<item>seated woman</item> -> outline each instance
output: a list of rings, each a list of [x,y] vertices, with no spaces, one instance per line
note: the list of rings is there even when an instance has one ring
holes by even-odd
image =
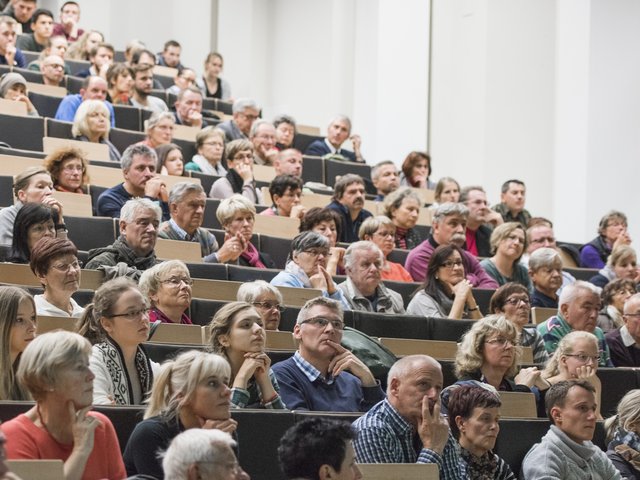
[[[605,333],[620,327],[625,323],[622,317],[624,305],[627,299],[636,293],[636,284],[634,281],[622,278],[609,282],[603,289],[601,295],[602,307],[597,320],[597,326],[601,328]]]
[[[185,165],[185,170],[200,172],[210,175],[219,176],[225,176],[227,171],[222,164],[222,159],[225,148],[225,135],[223,131],[212,126],[208,126],[197,132],[195,145],[197,154],[193,156],[190,162]]]
[[[640,454],[640,408],[640,388],[628,391],[618,404],[616,414],[605,421],[604,426],[608,443],[606,455],[624,479],[633,480],[640,480],[640,465],[636,460]]]
[[[476,479],[514,480],[517,478],[507,463],[492,452],[500,429],[499,425],[501,401],[498,393],[482,386],[468,385],[462,385],[451,392],[448,402],[448,419],[451,433],[458,441],[460,448],[460,456],[463,478]]]
[[[627,279],[631,280],[637,285],[640,281],[640,270],[637,266],[637,258],[635,250],[629,245],[619,245],[613,249],[609,257],[605,266],[594,276],[590,278],[590,282],[599,287],[604,288],[610,282],[616,279]]]
[[[73,147],[61,147],[48,154],[43,161],[43,165],[49,173],[53,182],[54,189],[57,191],[86,194],[88,191],[89,177],[87,173],[88,163],[87,159],[82,151]]]
[[[329,241],[320,234],[308,231],[297,235],[292,242],[288,261],[284,270],[274,277],[270,283],[275,286],[281,286],[301,288],[314,288],[322,291],[322,296],[331,298],[340,302],[345,310],[351,310],[350,305],[326,269],[327,260],[330,254]]]
[[[216,52],[210,52],[207,56],[204,63],[204,76],[196,81],[197,86],[202,90],[203,96],[210,98],[216,98],[225,101],[232,102],[230,84],[224,79],[220,77],[223,67],[223,58],[221,54]]]
[[[435,203],[429,207],[433,209],[444,203],[450,202],[457,203],[460,197],[460,187],[457,181],[450,177],[442,177],[438,182],[435,189],[435,193],[434,197]]]
[[[41,238],[46,237],[66,239],[67,233],[58,211],[45,205],[37,203],[27,203],[21,208],[16,217],[14,227],[14,232],[11,250],[9,257],[11,262],[24,264],[30,261],[32,249]]]
[[[405,249],[412,249],[418,246],[424,239],[414,228],[417,223],[422,202],[419,196],[409,188],[401,187],[396,190],[385,197],[383,204],[383,213],[390,218],[395,226],[395,235],[394,240],[396,248]]]
[[[253,408],[284,409],[285,405],[280,397],[278,384],[275,375],[270,367],[271,361],[265,351],[266,335],[261,316],[256,309],[246,302],[230,302],[223,306],[214,316],[208,327],[209,333],[209,345],[213,352],[225,357],[231,366],[231,403],[234,408]]]
[[[173,139],[173,134],[175,127],[175,118],[171,112],[154,112],[145,122],[145,128],[146,138],[141,142],[151,148],[155,149],[162,145],[171,143]]]
[[[235,194],[221,202],[216,212],[216,216],[222,227],[225,231],[225,242],[232,238],[236,238],[240,244],[244,245],[242,252],[238,258],[238,264],[242,266],[248,266],[258,268],[275,268],[275,264],[268,254],[257,250],[255,246],[251,243],[256,212],[254,204],[249,200],[241,195]],[[234,248],[242,248],[235,245]]]
[[[0,80],[0,98],[23,103],[26,107],[27,115],[33,117],[39,117],[38,111],[33,105],[28,96],[27,83],[25,79],[20,73],[10,72],[3,75]]]
[[[493,230],[490,240],[491,248],[494,255],[481,261],[481,265],[485,270],[499,285],[503,285],[509,282],[514,282],[522,284],[531,291],[531,282],[526,268],[519,261],[526,248],[526,236],[525,231],[521,224],[517,222],[509,222],[501,224]]]
[[[158,264],[144,271],[141,276],[139,282],[140,289],[145,297],[151,302],[151,308],[149,314],[149,320],[153,323],[159,320],[164,323],[193,324],[187,313],[192,299],[192,280],[187,266],[181,260],[170,260]]]
[[[428,179],[431,173],[431,158],[427,153],[423,152],[413,151],[408,154],[401,167],[402,171],[400,178],[400,185],[410,187],[434,190],[436,186],[435,182]]]
[[[272,181],[269,186],[269,191],[273,204],[271,207],[261,212],[260,215],[273,216],[281,216],[302,219],[307,209],[301,204],[302,188],[303,184],[301,178],[290,175],[278,175]]]
[[[554,308],[558,309],[558,304],[559,296],[558,292],[563,283],[562,270],[562,260],[558,251],[554,248],[541,247],[534,251],[530,256],[528,261],[530,278],[533,286],[532,300],[531,304],[533,307]]]
[[[2,348],[0,352],[0,369],[3,373],[0,377],[0,400],[29,400],[29,394],[22,384],[17,381],[16,374],[21,355],[29,343],[35,338],[36,330],[36,310],[32,296],[24,289],[12,286],[0,286],[0,338],[2,338]]]
[[[627,218],[625,214],[615,210],[611,211],[601,218],[598,229],[598,236],[594,239],[580,248],[580,266],[584,268],[595,268],[599,269],[604,267],[613,249],[619,245],[630,245],[631,239],[627,230]]]
[[[108,91],[106,100],[115,105],[132,105],[130,98],[132,94],[132,90],[134,83],[133,77],[134,77],[133,71],[130,66],[124,63],[112,63],[109,67],[106,73],[106,79],[108,86]]]
[[[103,34],[96,30],[87,30],[74,42],[70,44],[66,54],[66,59],[89,61],[91,50],[100,43],[104,43],[104,38]]]
[[[89,340],[93,346],[89,367],[95,376],[93,390],[93,404],[122,405],[140,405],[145,401],[151,389],[154,377],[158,373],[160,365],[150,360],[142,344],[147,341],[150,328],[147,302],[136,284],[127,278],[119,277],[102,284],[95,292],[92,303],[88,305],[79,325],[79,333]]]
[[[195,428],[213,428],[232,433],[236,430],[237,422],[230,417],[231,391],[228,385],[230,380],[231,372],[228,362],[221,356],[196,350],[188,350],[179,354],[175,359],[166,361],[162,364],[159,374],[155,377],[150,398],[144,414],[144,420],[136,425],[123,452],[127,475],[147,475],[159,479],[163,478],[162,464],[158,454],[165,451],[174,437],[184,430]]]
[[[216,199],[225,199],[230,197],[235,194],[240,194],[254,204],[264,204],[261,191],[256,186],[253,174],[253,162],[254,149],[253,145],[249,140],[243,139],[238,139],[228,143],[225,150],[225,156],[228,170],[226,176],[215,181],[210,190],[209,197]]]
[[[51,316],[73,317],[80,318],[85,310],[71,296],[80,288],[81,266],[77,257],[77,249],[73,243],[67,239],[44,237],[35,244],[31,252],[30,266],[32,271],[44,288],[44,294],[34,296],[36,308],[38,315]]]
[[[412,277],[401,264],[389,261],[387,257],[392,251],[394,247],[394,235],[396,227],[391,219],[386,216],[376,216],[367,218],[360,227],[359,234],[359,239],[371,241],[379,247],[383,253],[385,260],[381,272],[381,279],[386,280],[405,282],[413,282]]]
[[[17,374],[19,382],[25,386],[36,402],[35,406],[11,420],[2,424],[1,428],[7,438],[11,439],[6,446],[8,459],[58,459],[64,462],[65,479],[94,478],[120,480],[126,476],[117,435],[109,418],[102,414],[91,410],[94,374],[89,369],[90,343],[79,334],[59,330],[37,336],[23,352]]]
[[[62,80],[64,79],[64,75],[72,75],[68,64],[64,60],[67,51],[69,46],[67,39],[61,35],[54,35],[49,38],[49,42],[41,52],[37,59],[29,62],[26,69],[43,73],[45,59],[50,56],[58,56],[63,62],[63,67],[60,74]]]
[[[121,155],[117,148],[109,141],[110,121],[110,112],[102,100],[85,100],[81,104],[75,114],[74,121],[72,128],[72,134],[75,140],[102,144],[108,146],[109,160],[120,163]]]
[[[184,161],[181,147],[172,143],[159,146],[156,149],[158,160],[156,171],[163,175],[183,176],[185,171],[184,168]]]
[[[600,359],[598,340],[596,336],[591,333],[583,331],[572,331],[562,338],[542,373],[542,378],[551,385],[563,380],[581,379],[586,380],[593,385],[596,391],[597,415],[598,419],[603,419],[600,412],[601,398],[601,382],[597,375],[597,371]]]
[[[535,364],[543,365],[547,363],[549,356],[544,346],[544,342],[541,335],[534,326],[526,326],[530,321],[531,302],[528,290],[520,284],[510,282],[497,289],[490,299],[489,309],[491,314],[502,315],[515,326],[518,331],[519,337],[519,345],[525,347],[532,347],[533,359]]]
[[[296,134],[297,133],[296,122],[293,117],[286,115],[280,115],[273,119],[273,124],[276,130],[276,148],[281,151],[288,149],[293,147],[293,141]]]
[[[342,247],[337,246],[337,239],[339,238],[342,225],[340,216],[335,210],[325,207],[313,207],[307,211],[301,220],[299,232],[312,231],[320,234],[324,236],[328,239],[330,247],[330,256],[327,263],[326,269],[332,275],[340,274],[341,275],[345,274],[343,260],[346,249]]]
[[[457,319],[481,319],[482,315],[473,295],[471,283],[465,278],[465,274],[461,250],[454,245],[442,245],[435,249],[430,259],[424,283],[414,295],[407,308],[408,314],[430,317]]]
[[[253,305],[261,316],[265,330],[269,330],[278,331],[281,318],[281,314],[285,309],[282,295],[278,289],[270,284],[263,280],[256,280],[252,282],[243,283],[239,288],[237,294],[237,300],[241,302],[245,302]]]

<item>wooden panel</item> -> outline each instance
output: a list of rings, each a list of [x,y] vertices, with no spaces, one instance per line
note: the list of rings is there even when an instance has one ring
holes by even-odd
[[[420,208],[417,224],[429,226],[433,225],[432,224],[433,210],[426,208],[422,207],[424,208]]]
[[[521,362],[523,364],[533,364],[534,362],[533,351],[532,347],[528,346],[526,347],[521,347],[522,351]]]
[[[511,392],[499,391],[502,403],[500,411],[502,418],[537,418],[537,414],[535,397],[533,393],[515,392]]]
[[[160,323],[154,332],[153,337],[148,341],[151,343],[187,344],[190,345],[203,345],[205,342],[205,337],[206,335],[204,327],[197,325],[188,325],[164,323]]]
[[[242,282],[236,282],[220,280],[194,279],[194,283],[192,289],[192,297],[197,298],[227,301],[235,301],[237,297],[237,291]]]
[[[275,168],[273,166],[261,165],[253,165],[254,180],[258,181],[262,181],[267,183],[271,183],[276,176]],[[264,198],[269,198],[268,195]]]
[[[254,233],[264,234],[276,237],[293,239],[298,233],[300,223],[299,219],[279,216],[255,215]]]
[[[27,82],[28,91],[36,93],[50,96],[59,98],[63,98],[67,95],[67,91],[65,87],[47,85],[31,82]]]
[[[2,263],[0,270],[0,283],[27,286],[34,286],[41,287],[40,283],[31,270],[28,264],[24,264]]]
[[[383,215],[383,213],[382,202],[375,201],[369,200],[365,200],[364,208],[373,214],[374,216],[379,215]]]
[[[437,464],[381,464],[356,464],[361,472],[364,479],[369,480],[439,480],[439,470]]]
[[[153,69],[153,73],[156,75],[160,75],[173,78],[177,76],[178,74],[178,69],[176,68],[159,65],[155,65]]]
[[[280,331],[272,331],[266,330],[266,348],[269,350],[296,350],[297,348],[293,337],[292,332]]]
[[[561,248],[557,248],[558,252],[560,256],[562,262],[563,268],[577,268],[579,267],[571,255]]]
[[[93,216],[91,195],[66,192],[54,191],[52,196],[60,201],[63,206],[64,214],[66,216],[89,217]]]
[[[104,282],[104,274],[102,271],[87,269],[82,269],[81,274],[80,289],[95,290]]]
[[[199,128],[185,125],[175,125],[173,135],[173,137],[182,140],[190,141],[191,142],[195,142],[196,136],[200,130]]]
[[[34,166],[42,166],[43,160],[38,158],[20,156],[12,155],[0,154],[0,175],[7,175],[14,176],[22,172],[27,168]]]
[[[110,161],[108,145],[103,144],[66,139],[51,137],[43,137],[43,150],[45,153],[49,153],[61,147],[74,147],[84,152],[88,159],[95,160]]]
[[[0,98],[0,113],[2,114],[16,116],[28,116],[26,104],[22,102]]]
[[[533,307],[531,310],[531,314],[533,322],[536,325],[542,323],[551,317],[557,314],[558,310],[554,308]]]
[[[49,316],[39,315],[37,318],[37,335],[38,335],[58,329],[67,331],[76,332],[77,318],[53,316]]]
[[[122,171],[119,167],[115,168],[96,165],[89,165],[87,171],[90,178],[89,184],[102,187],[110,188],[123,182],[124,180]]]
[[[283,301],[286,306],[301,307],[309,300],[322,295],[321,291],[316,289],[306,288],[283,287],[279,285],[278,289],[283,297]]]
[[[321,135],[321,131],[319,127],[305,125],[297,124],[296,128],[298,133],[304,134],[308,135],[319,136]]]
[[[23,479],[54,480],[64,480],[64,465],[62,460],[7,460],[6,462],[10,471]]]
[[[301,198],[301,204],[308,208],[317,207],[325,207],[332,202],[332,195],[317,194],[313,193],[310,194],[304,193]]]
[[[424,204],[433,204],[435,201],[435,191],[421,188],[414,188],[410,187],[422,200]]]
[[[439,360],[454,360],[457,352],[457,346],[456,342],[450,341],[428,340],[405,339],[391,338],[380,338],[380,343],[384,345],[392,351],[395,355],[400,356],[419,354],[427,354]]]
[[[175,240],[171,240],[158,238],[156,242],[155,251],[157,257],[164,260],[177,259],[185,262],[200,263],[202,262],[201,250],[199,242],[195,242]]]

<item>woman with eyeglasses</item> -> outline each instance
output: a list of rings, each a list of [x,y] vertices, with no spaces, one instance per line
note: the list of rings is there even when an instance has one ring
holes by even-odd
[[[151,148],[155,149],[162,145],[168,144],[172,142],[175,125],[175,116],[170,112],[154,112],[149,119],[145,121],[145,128],[146,138],[141,142]]]
[[[405,249],[412,249],[416,247],[424,240],[421,236],[414,228],[417,223],[422,202],[420,198],[414,191],[407,187],[401,187],[396,190],[385,197],[383,204],[383,209],[384,213],[393,223],[395,227],[395,233],[394,242],[396,248]]]
[[[158,264],[142,273],[139,282],[140,289],[144,296],[149,299],[151,306],[149,317],[151,324],[158,320],[164,323],[193,324],[186,312],[190,305],[192,297],[192,281],[189,271],[184,262],[177,260],[170,260]]]
[[[54,189],[58,191],[83,194],[88,192],[89,177],[87,173],[88,164],[84,153],[78,149],[71,147],[61,147],[48,154],[43,161],[43,165],[50,174],[53,181]]]
[[[547,363],[549,355],[544,346],[544,342],[541,335],[534,326],[527,327],[530,321],[531,300],[528,290],[520,284],[510,282],[497,289],[490,299],[489,309],[491,314],[504,315],[507,320],[514,324],[519,334],[519,346],[532,347],[533,359],[535,364],[543,365]]]
[[[92,303],[88,305],[82,318],[79,323],[79,332],[93,344],[90,367],[95,376],[93,387],[93,404],[124,405],[140,405],[146,400],[152,385],[154,377],[160,365],[150,360],[142,344],[147,340],[150,328],[148,304],[137,285],[128,278],[119,277],[103,284],[96,290]]]
[[[628,245],[632,242],[627,229],[628,227],[627,217],[623,212],[612,210],[602,217],[599,223],[598,232],[598,236],[591,241],[580,248],[580,266],[584,268],[593,268],[600,269],[606,266],[607,260],[613,249],[620,245]]]
[[[542,378],[551,385],[564,380],[573,380],[577,379],[586,380],[592,384],[596,391],[597,416],[601,421],[602,417],[600,412],[601,398],[601,383],[597,375],[600,358],[599,345],[597,337],[591,333],[584,331],[572,331],[563,337],[559,342],[557,348],[542,373]]]
[[[253,173],[253,165],[254,149],[253,145],[249,140],[243,139],[238,139],[228,143],[225,149],[225,156],[227,164],[227,172],[226,176],[215,181],[212,186],[209,195],[213,199],[225,199],[230,197],[235,194],[240,194],[246,198],[254,204],[264,204],[261,191],[256,186]]]
[[[231,366],[231,403],[234,408],[253,408],[284,409],[285,405],[280,397],[278,384],[275,376],[271,368],[271,360],[265,352],[266,335],[261,316],[251,304],[244,302],[232,302],[223,306],[214,316],[208,327],[209,333],[209,346],[213,352],[225,357]]]
[[[77,249],[73,243],[67,239],[44,237],[37,242],[33,248],[31,254],[30,266],[32,271],[44,288],[44,293],[40,295],[35,295],[34,299],[38,315],[70,317],[80,318],[85,310],[71,297],[80,288],[81,272],[81,266],[77,257]]]
[[[500,285],[510,282],[520,283],[530,290],[532,289],[531,282],[526,267],[519,262],[526,248],[526,236],[524,228],[519,222],[508,222],[500,225],[494,229],[491,235],[490,242],[491,248],[494,255],[490,258],[485,259],[480,262],[481,265],[492,278]]]
[[[636,283],[632,280],[621,278],[608,283],[603,289],[601,295],[602,307],[597,320],[597,326],[601,328],[605,334],[623,326],[625,322],[622,316],[625,302],[630,297],[636,293]]]
[[[237,300],[243,302],[253,305],[261,316],[265,330],[277,331],[281,320],[281,314],[285,309],[282,295],[278,289],[270,284],[263,280],[257,280],[252,282],[244,283],[239,287],[237,294]]]
[[[185,170],[200,172],[210,175],[219,176],[225,176],[227,171],[222,164],[222,159],[225,148],[225,135],[223,131],[213,126],[207,126],[198,132],[196,136],[195,143],[197,154],[193,156],[190,162],[185,165]]]
[[[386,216],[376,216],[367,218],[360,227],[359,234],[360,240],[367,240],[372,242],[378,246],[383,253],[384,257],[384,264],[381,270],[381,276],[382,280],[387,280],[405,282],[414,282],[411,276],[401,264],[389,261],[387,257],[394,250],[394,240],[396,227],[391,219]]]
[[[260,213],[260,215],[271,216],[280,216],[298,219],[302,219],[307,209],[301,203],[302,190],[303,184],[301,178],[291,175],[278,175],[272,181],[269,186],[269,191],[273,204],[270,208],[266,209]]]
[[[408,314],[430,317],[457,319],[481,319],[482,315],[473,295],[471,283],[465,278],[465,274],[461,251],[456,245],[441,245],[435,249],[430,259],[424,283],[413,296],[407,308]]]

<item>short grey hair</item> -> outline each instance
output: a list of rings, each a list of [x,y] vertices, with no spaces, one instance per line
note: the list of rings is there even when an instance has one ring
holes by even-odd
[[[345,319],[344,318],[344,312],[340,302],[326,297],[320,296],[311,299],[307,301],[301,309],[297,317],[296,324],[300,325],[303,322],[309,318],[309,310],[316,306],[322,306],[327,308],[331,310],[338,315],[341,320]]]
[[[352,126],[352,125],[351,121],[349,117],[343,114],[338,114],[331,119],[328,125],[330,126],[331,125],[337,121],[342,121],[346,123],[348,127],[349,132],[351,132]]]
[[[175,125],[175,119],[173,113],[169,112],[155,112],[144,122],[145,128],[145,132],[148,133],[152,129],[156,127],[161,121],[166,119],[171,121]]]
[[[256,136],[259,128],[264,125],[270,126],[275,132],[275,128],[272,123],[268,121],[263,119],[260,119],[253,122],[250,131],[249,138],[252,139]]]
[[[256,212],[255,205],[247,198],[239,194],[235,194],[221,201],[216,212],[216,216],[218,220],[223,227],[233,220],[233,217],[239,212],[251,213],[255,219]]]
[[[123,171],[130,169],[134,159],[134,156],[139,155],[139,156],[148,157],[153,159],[154,169],[158,162],[157,155],[155,150],[143,144],[133,144],[126,148],[122,155],[121,160],[121,167]]]
[[[128,223],[132,222],[140,211],[145,210],[149,210],[153,211],[158,222],[160,222],[162,218],[162,211],[160,206],[155,202],[147,198],[134,198],[127,201],[122,207],[120,213],[120,220]]]
[[[370,175],[371,180],[374,182],[376,181],[379,175],[380,169],[384,166],[391,165],[395,167],[397,172],[398,171],[397,167],[393,161],[389,160],[383,160],[374,165],[371,170]]]
[[[557,266],[558,262],[562,267],[562,261],[560,255],[558,251],[552,248],[544,247],[545,248],[540,248],[531,253],[529,260],[529,269],[534,272],[543,267],[552,267],[555,263]]]
[[[139,280],[139,287],[144,296],[148,298],[153,303],[149,296],[158,293],[161,282],[161,277],[166,273],[174,269],[181,269],[190,279],[190,273],[185,263],[180,260],[167,260],[152,267],[142,272],[142,274]]]
[[[200,184],[192,182],[178,182],[171,188],[169,196],[169,204],[175,204],[180,203],[187,194],[194,193],[199,193],[197,194],[205,193],[203,188]]]
[[[469,214],[469,209],[464,205],[460,203],[446,202],[437,207],[434,212],[433,217],[432,223],[439,223],[449,216],[456,215],[462,216],[465,219],[467,219]]]
[[[350,268],[353,264],[355,253],[358,251],[375,251],[379,256],[382,262],[384,262],[384,254],[377,245],[370,241],[362,240],[355,242],[351,243],[347,249],[344,255],[344,265],[345,269]]]
[[[329,240],[324,236],[318,233],[311,231],[306,231],[296,236],[292,242],[290,254],[291,258],[296,255],[312,248],[330,248]]]
[[[396,230],[396,226],[390,218],[382,215],[375,216],[369,217],[361,224],[358,234],[360,240],[366,240],[365,236],[372,236],[381,228],[379,227],[385,226],[393,230],[394,234]]]
[[[232,108],[232,114],[241,113],[246,109],[251,108],[260,111],[260,109],[256,101],[252,99],[248,98],[239,98],[234,101]]]
[[[586,291],[599,298],[601,290],[600,288],[589,282],[578,280],[577,281],[564,287],[561,292],[558,303],[558,312],[561,312],[560,308],[562,305],[571,304],[582,292]]]
[[[467,186],[463,187],[460,191],[459,202],[461,203],[465,203],[469,200],[468,199],[470,192],[474,191],[478,191],[482,192],[486,194],[486,193],[483,187],[478,185],[470,185],[472,186]]]
[[[165,480],[183,480],[188,478],[188,471],[191,466],[197,464],[204,478],[212,478],[217,470],[217,465],[225,447],[232,449],[237,445],[229,433],[214,429],[205,429],[193,428],[185,431],[174,437],[168,448],[162,455],[162,464]]]
[[[263,280],[254,280],[256,281],[244,283],[239,287],[237,294],[237,301],[242,301],[247,303],[251,303],[255,302],[257,298],[266,293],[272,293],[281,305],[283,302],[283,298],[281,292],[274,286]]]
[[[108,140],[109,131],[111,126],[110,121],[111,116],[109,110],[103,101],[99,100],[93,100],[89,99],[82,102],[78,108],[75,114],[72,127],[72,136],[77,137],[83,135],[89,137],[90,131],[88,120],[89,115],[95,112],[100,112],[106,114],[107,122],[107,126],[106,130],[101,137],[101,139]]]
[[[406,198],[412,199],[417,202],[419,207],[423,206],[422,200],[418,194],[415,191],[408,187],[401,187],[385,196],[382,206],[384,215],[391,218],[392,213],[400,207]]]

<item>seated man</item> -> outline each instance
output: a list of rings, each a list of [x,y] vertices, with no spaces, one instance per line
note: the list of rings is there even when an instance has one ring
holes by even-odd
[[[388,160],[378,162],[371,170],[371,180],[377,191],[376,201],[380,201],[384,200],[385,196],[396,190],[399,186],[399,172],[394,162]]]
[[[275,169],[276,175],[291,175],[301,177],[303,165],[302,155],[300,151],[294,148],[289,148],[279,152],[278,156],[275,156],[273,165]]]
[[[134,75],[134,81],[132,93],[130,99],[133,106],[155,112],[167,112],[168,108],[165,102],[160,98],[150,95],[154,85],[153,72],[153,66],[145,63],[141,63],[133,67]]]
[[[583,281],[576,281],[575,283],[564,288],[560,294],[558,314],[539,324],[536,328],[542,337],[545,345],[545,349],[550,355],[555,352],[559,341],[567,334],[574,330],[586,331],[595,335],[598,339],[599,357],[599,366],[606,367],[613,366],[610,359],[610,355],[603,331],[597,325],[597,319],[600,308],[600,289],[590,283]]]
[[[171,218],[160,225],[158,235],[161,239],[180,240],[199,243],[204,262],[219,263],[235,262],[242,252],[245,246],[236,238],[229,238],[220,249],[216,238],[209,230],[201,227],[203,220],[206,203],[206,195],[201,185],[197,183],[187,182],[181,182],[174,185],[169,194],[169,207]]]
[[[176,124],[189,126],[202,129],[210,124],[204,119],[202,114],[203,104],[203,97],[201,92],[196,86],[189,86],[181,91],[178,95],[175,104],[175,116]]]
[[[74,1],[66,1],[62,6],[60,12],[60,23],[54,24],[53,31],[53,35],[56,36],[62,35],[70,42],[75,42],[84,32],[84,30],[78,27],[78,24],[80,16],[80,8],[78,3]]]
[[[352,353],[340,345],[344,328],[342,307],[339,302],[323,297],[317,297],[307,301],[299,312],[293,334],[298,343],[298,348],[293,357],[272,366],[280,387],[280,395],[289,410],[299,410],[347,412],[367,411],[370,407],[383,398],[384,394],[379,384],[365,364]]]
[[[89,76],[84,80],[79,94],[71,94],[64,97],[61,102],[56,112],[55,119],[69,122],[73,122],[75,117],[76,112],[83,101],[91,99],[94,100],[102,100],[110,111],[111,127],[115,129],[115,115],[112,104],[106,100],[108,86],[106,80],[99,76]]]
[[[547,414],[552,424],[546,435],[530,449],[523,461],[520,477],[528,480],[549,479],[577,480],[590,478],[621,480],[620,474],[604,452],[592,442],[596,426],[596,400],[594,387],[586,380],[574,380],[570,381],[561,381],[551,386],[545,396]]]
[[[16,47],[16,20],[10,16],[4,15],[0,15],[0,65],[4,65],[13,66],[21,68],[26,68],[27,64],[26,60],[21,50]]]
[[[256,120],[252,125],[250,132],[249,138],[254,147],[254,163],[258,165],[266,165],[270,166],[274,164],[274,160],[278,156],[279,152],[275,147],[276,139],[276,132],[275,128],[271,122],[264,120]]]
[[[623,316],[624,325],[616,329],[609,331],[606,335],[606,341],[610,349],[612,364],[617,367],[640,367],[640,294],[636,293],[627,299],[624,305]]]
[[[65,64],[63,58],[57,55],[49,55],[43,59],[39,66],[41,71],[44,85],[55,86],[61,86],[65,74],[64,70]]]
[[[355,454],[352,441],[355,435],[350,425],[344,421],[318,417],[302,420],[286,431],[281,440],[278,449],[278,456],[282,472],[287,480],[314,479],[345,479],[360,480],[362,476],[355,462]]]
[[[103,216],[117,218],[123,205],[129,200],[136,197],[145,197],[161,205],[163,220],[168,220],[170,216],[167,202],[168,198],[166,187],[156,172],[157,162],[157,156],[154,150],[142,144],[135,144],[128,147],[122,155],[121,164],[124,182],[105,191],[99,196],[96,209],[97,216]]]
[[[23,34],[28,33],[32,33],[31,24],[31,18],[37,6],[36,0],[11,0],[7,5],[3,11],[3,15],[11,17],[21,25]]]
[[[452,203],[448,202],[441,205],[434,211],[431,234],[429,238],[410,251],[405,264],[406,268],[416,282],[424,282],[428,264],[433,252],[440,244],[454,244],[461,248],[465,240],[465,230],[468,213],[468,208],[459,203]],[[475,256],[463,250],[463,261],[466,278],[475,288],[494,289],[498,288],[497,282],[487,274],[478,261]]]
[[[120,235],[111,246],[93,249],[88,252],[88,260],[84,268],[91,269],[97,269],[103,267],[108,278],[119,276],[128,276],[137,280],[142,272],[158,263],[154,250],[162,212],[157,204],[146,198],[134,198],[125,203],[119,215],[119,221]]]
[[[492,253],[491,251],[490,238],[494,227],[503,223],[502,216],[488,208],[488,203],[485,191],[481,186],[467,186],[460,191],[459,202],[465,205],[469,211],[465,233],[466,237],[465,250],[477,257],[490,257]]]
[[[359,135],[351,135],[351,121],[346,115],[337,115],[329,124],[327,132],[327,137],[323,140],[316,140],[309,145],[305,151],[305,155],[316,156],[334,155],[341,156],[347,160],[364,163],[365,161],[361,153],[361,140]],[[354,152],[341,148],[342,144],[348,139],[352,141]]]
[[[558,308],[558,296],[557,292],[562,284],[562,261],[557,250],[550,248],[541,248],[534,251],[531,255],[529,261],[529,273],[534,289],[531,299],[531,307]]]
[[[177,41],[173,40],[169,40],[164,44],[163,51],[157,54],[157,64],[163,66],[174,68],[181,70],[184,68],[180,61],[181,49],[181,45]]]
[[[107,71],[113,62],[115,51],[114,47],[110,44],[106,43],[100,43],[91,48],[89,59],[91,64],[89,68],[78,72],[75,75],[82,78],[85,78],[92,75],[101,77],[106,79],[106,75]]]
[[[240,98],[234,101],[232,108],[232,119],[221,122],[217,127],[224,131],[227,142],[239,139],[248,139],[253,122],[259,117],[260,109],[254,100],[246,98]]]
[[[177,95],[183,90],[191,86],[195,86],[197,77],[196,73],[193,69],[185,67],[178,71],[177,75],[174,78],[174,85],[173,85],[166,89],[167,92],[172,94]]]
[[[358,463],[434,463],[438,465],[441,479],[448,480],[462,479],[457,443],[451,434],[446,417],[440,413],[440,393],[443,387],[443,378],[441,366],[436,360],[426,355],[410,355],[398,360],[391,368],[388,374],[387,397],[372,408],[352,424],[357,433],[354,445]]]
[[[33,14],[31,20],[31,27],[32,33],[24,33],[17,38],[16,47],[23,51],[40,52],[46,48],[52,35],[53,27],[53,13],[45,9],[37,9]]]
[[[394,314],[400,314],[405,312],[402,296],[398,293],[386,287],[381,278],[381,270],[384,264],[384,256],[380,248],[370,241],[358,241],[350,245],[344,256],[344,262],[347,278],[344,282],[338,285],[353,310]]]
[[[531,214],[524,208],[525,204],[526,190],[525,184],[522,181],[515,179],[505,181],[501,189],[501,203],[493,207],[493,210],[499,213],[505,222],[520,222],[526,230]]]
[[[359,175],[353,174],[346,174],[336,181],[334,188],[334,194],[328,208],[336,211],[342,217],[342,224],[340,237],[337,241],[348,243],[355,242],[359,240],[358,232],[364,220],[373,215],[368,210],[364,209],[365,191],[365,184],[363,179]]]

